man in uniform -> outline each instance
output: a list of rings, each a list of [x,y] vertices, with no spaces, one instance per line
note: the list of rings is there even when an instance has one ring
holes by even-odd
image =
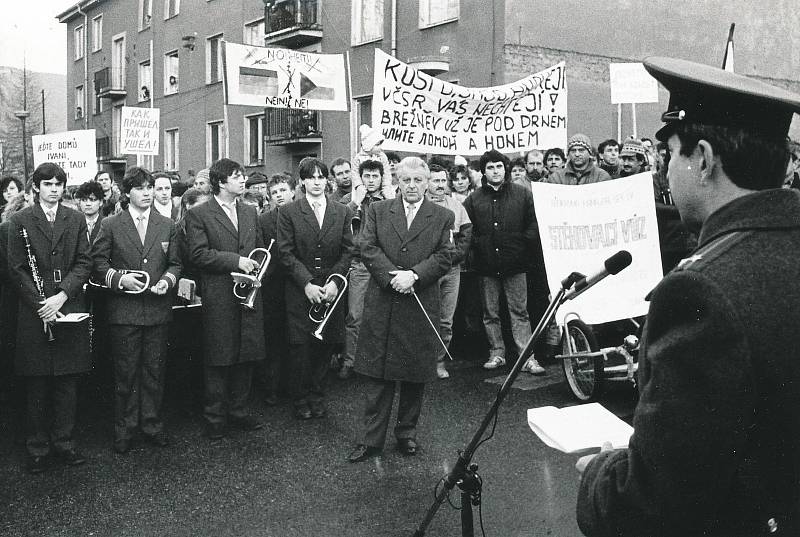
[[[800,200],[795,192],[779,189],[789,157],[786,137],[793,114],[800,110],[800,96],[755,80],[708,66],[667,58],[646,59],[645,68],[670,91],[669,109],[661,118],[667,123],[656,136],[668,145],[671,156],[667,176],[676,206],[689,230],[700,233],[698,249],[665,277],[649,296],[651,303],[639,354],[640,399],[633,418],[634,432],[627,449],[606,451],[579,459],[578,469],[583,471],[577,505],[578,524],[587,536],[697,535],[736,536],[799,535],[800,485],[800,398],[797,393],[800,376],[796,337],[790,327],[800,325],[800,263]]]

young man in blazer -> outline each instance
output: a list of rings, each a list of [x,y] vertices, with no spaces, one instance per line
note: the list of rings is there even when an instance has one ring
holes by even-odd
[[[295,417],[304,420],[314,417],[321,418],[326,414],[324,399],[324,379],[327,372],[332,345],[343,342],[345,305],[341,299],[335,309],[331,310],[321,341],[312,335],[319,325],[309,319],[308,310],[314,304],[333,303],[344,289],[341,280],[329,278],[333,273],[345,277],[351,261],[353,244],[351,225],[352,211],[346,206],[325,198],[328,170],[324,163],[318,159],[309,157],[301,161],[298,171],[302,184],[304,195],[278,212],[278,242],[281,262],[287,273],[285,292],[290,350],[291,391],[295,409]]]
[[[121,455],[129,451],[137,426],[149,442],[161,447],[170,444],[160,414],[163,394],[169,323],[172,319],[172,303],[181,268],[176,227],[172,221],[152,209],[154,181],[151,174],[140,166],[128,169],[122,181],[122,191],[129,201],[127,209],[102,221],[100,231],[93,245],[94,277],[108,286],[107,319],[111,353],[114,364],[115,396],[115,439],[112,448]],[[148,274],[149,286],[145,284],[144,276],[128,272],[133,270]]]
[[[186,233],[190,258],[198,276],[202,301],[203,339],[205,355],[205,403],[206,435],[213,440],[223,438],[226,425],[248,431],[262,428],[262,424],[247,412],[246,404],[250,393],[253,363],[264,358],[265,350],[262,300],[256,299],[252,310],[245,308],[233,294],[232,272],[255,273],[259,263],[248,256],[254,248],[264,248],[263,240],[255,207],[236,202],[245,190],[244,170],[237,162],[224,158],[214,163],[208,171],[213,195],[207,202],[188,211],[186,215]]]

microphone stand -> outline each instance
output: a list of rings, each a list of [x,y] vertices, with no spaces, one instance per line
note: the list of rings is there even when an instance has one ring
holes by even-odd
[[[463,451],[459,451],[457,462],[444,479],[444,485],[429,508],[424,518],[415,532],[413,537],[422,537],[449,493],[457,485],[461,495],[461,515],[462,537],[474,537],[473,515],[472,507],[480,504],[482,480],[477,473],[478,465],[471,462],[475,451],[482,441],[484,433],[497,414],[500,406],[509,392],[523,365],[533,353],[534,345],[565,300],[566,290],[584,275],[578,273],[572,273],[561,282],[561,288],[549,304],[546,310],[497,394],[493,403],[476,432]]]

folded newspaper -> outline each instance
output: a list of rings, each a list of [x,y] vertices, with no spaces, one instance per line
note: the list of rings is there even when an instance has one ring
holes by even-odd
[[[56,322],[61,323],[75,323],[80,322],[89,318],[91,314],[87,313],[83,313],[73,312],[75,313],[70,313],[56,319]]]
[[[598,403],[585,404],[561,408],[550,406],[527,409],[527,420],[530,427],[545,444],[566,453],[573,453],[594,448],[599,448],[608,441],[614,448],[627,448],[629,439],[633,432],[632,427]]]

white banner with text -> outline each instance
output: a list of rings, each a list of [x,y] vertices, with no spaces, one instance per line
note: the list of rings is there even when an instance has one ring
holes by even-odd
[[[67,175],[67,186],[79,185],[86,181],[93,180],[98,170],[97,165],[95,129],[87,129],[32,136],[33,157],[34,167],[46,162],[52,162],[63,168]]]
[[[123,106],[121,113],[121,154],[150,155],[159,155],[159,147],[160,109],[156,108],[133,107]]]

